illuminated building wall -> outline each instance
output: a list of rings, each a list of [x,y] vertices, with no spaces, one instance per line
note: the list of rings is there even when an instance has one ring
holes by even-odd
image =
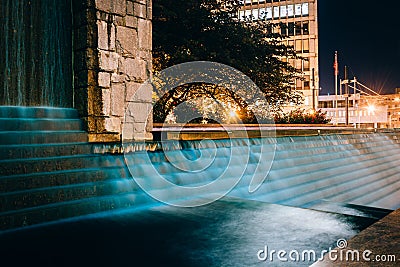
[[[310,108],[317,107],[318,103],[319,79],[318,56],[318,28],[317,5],[317,0],[288,0],[284,1],[274,0],[243,0],[243,7],[239,12],[239,17],[241,21],[252,20],[264,20],[277,25],[272,29],[286,37],[284,41],[288,45],[293,46],[298,54],[309,60],[307,61],[296,59],[282,59],[289,61],[291,65],[302,71],[305,80],[298,80],[294,81],[295,88],[303,93],[304,97],[304,108]],[[312,74],[314,71],[314,77]]]

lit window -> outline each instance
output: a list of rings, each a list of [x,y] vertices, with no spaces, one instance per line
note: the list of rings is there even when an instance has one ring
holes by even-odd
[[[308,15],[309,13],[309,4],[307,3],[303,3],[302,6],[302,15]]]
[[[272,7],[274,8],[273,12],[274,10],[274,18],[279,18],[279,13],[280,13],[278,5],[277,7]]]
[[[294,15],[294,5],[288,5],[287,8],[287,16],[289,17],[293,17]]]
[[[266,20],[267,19],[272,19],[272,7],[267,7],[265,11]]]
[[[295,15],[297,16],[301,16],[302,14],[302,4],[296,4],[295,7]]]
[[[280,6],[280,17],[286,17],[287,15],[287,8],[284,4],[283,6]]]
[[[252,12],[252,19],[258,20],[259,16],[259,10],[257,9],[253,9]]]

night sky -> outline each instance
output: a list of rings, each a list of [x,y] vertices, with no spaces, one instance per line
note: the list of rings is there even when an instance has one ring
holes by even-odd
[[[334,93],[334,74],[333,70],[334,52],[338,50],[339,60],[339,77],[343,78],[345,65],[349,66],[349,77],[356,76],[359,81],[381,93],[393,93],[395,88],[400,86],[400,11],[397,7],[396,1],[385,1],[319,0],[319,26],[320,80],[321,94]]]

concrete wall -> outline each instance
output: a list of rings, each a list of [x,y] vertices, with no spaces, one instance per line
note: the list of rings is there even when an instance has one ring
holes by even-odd
[[[152,10],[151,0],[89,0],[83,1],[74,0],[73,5],[74,27],[74,78],[75,84],[74,103],[85,123],[85,127],[89,134],[89,142],[107,142],[120,141],[123,127],[125,109],[142,82],[150,78],[151,68],[152,26],[151,22]],[[131,120],[134,124],[128,136],[132,139],[151,139],[151,120],[142,114],[151,107],[151,88],[147,88],[148,93],[142,93],[134,98],[138,108],[134,110]]]

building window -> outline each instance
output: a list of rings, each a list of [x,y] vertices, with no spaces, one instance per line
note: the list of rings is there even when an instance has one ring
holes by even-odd
[[[300,71],[302,71],[302,60],[300,59],[296,59],[295,63],[296,61],[296,66],[293,66]]]
[[[285,18],[287,15],[287,7],[285,5],[281,5],[283,6],[280,6],[280,16],[281,18]]]
[[[265,13],[266,19],[272,19],[272,7],[267,7]]]
[[[252,12],[252,19],[254,19],[258,20],[259,18],[259,10],[257,9],[253,9]]]
[[[251,20],[252,18],[252,11],[250,10],[245,10],[245,20]]]
[[[301,90],[302,88],[302,80],[298,79],[296,81],[296,88],[297,90]]]
[[[302,4],[296,4],[295,7],[295,16],[301,16],[302,14]]]
[[[288,22],[288,35],[290,36],[294,36],[295,26],[294,22],[290,22],[289,24]]]
[[[279,8],[279,6],[275,6],[274,8],[273,6],[273,12],[274,18],[279,18],[280,13]]]
[[[309,15],[309,4],[307,3],[303,3],[302,6],[302,15],[305,16]]]
[[[304,66],[303,71],[309,71],[310,69],[310,64],[309,60],[303,60],[303,68]]]
[[[296,22],[295,25],[295,35],[301,35],[302,31],[301,29],[302,25],[301,27],[301,22]]]
[[[282,36],[287,36],[287,28],[286,24],[281,23],[280,25],[281,33]]]
[[[304,35],[309,35],[309,23],[307,22],[303,22],[302,33]]]
[[[294,15],[294,5],[288,5],[287,8],[287,16],[289,17],[293,17]]]
[[[302,40],[298,39],[300,40],[295,40],[295,48],[296,52],[301,52],[302,50]]]
[[[308,39],[304,39],[303,42],[303,51],[304,53],[308,53],[309,51],[309,41]]]

